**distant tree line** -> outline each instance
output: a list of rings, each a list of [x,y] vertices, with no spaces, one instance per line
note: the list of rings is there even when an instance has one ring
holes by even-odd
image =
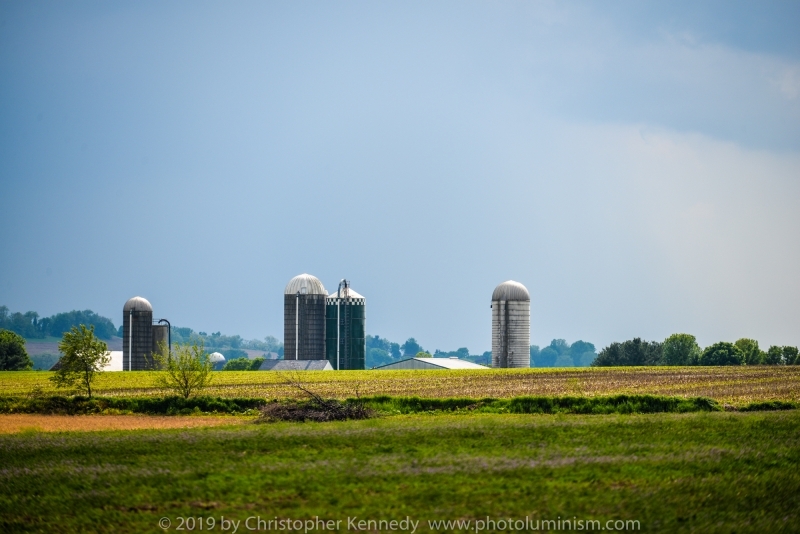
[[[622,342],[615,342],[604,348],[591,365],[596,366],[683,366],[690,365],[709,366],[732,365],[800,365],[800,355],[797,347],[771,345],[767,351],[760,350],[757,340],[742,338],[733,343],[727,342],[718,342],[702,350],[698,344],[694,335],[679,333],[670,336],[662,342],[644,340],[637,338]]]
[[[218,332],[209,334],[201,331],[196,333],[192,328],[172,326],[171,331],[172,343],[202,343],[206,349],[223,353],[227,359],[248,358],[245,350],[253,350],[277,353],[279,358],[283,358],[284,348],[283,343],[273,336],[268,336],[261,340],[246,340],[238,335],[226,336]]]
[[[42,318],[35,312],[31,311],[24,313],[17,312],[11,313],[7,306],[0,306],[0,329],[10,331],[26,339],[43,339],[49,337],[60,338],[74,327],[85,326],[89,328],[94,327],[94,335],[98,338],[108,340],[114,336],[123,337],[123,326],[115,327],[111,319],[101,316],[90,310],[65,312]],[[210,334],[203,332],[195,332],[192,328],[172,326],[171,331],[172,344],[191,343],[202,343],[206,349],[223,353],[228,360],[248,357],[246,350],[255,350],[267,353],[277,353],[280,359],[283,355],[283,343],[273,336],[268,336],[262,340],[245,340],[240,335],[226,336],[218,332]]]
[[[95,336],[104,339],[109,339],[116,334],[116,329],[110,319],[101,316],[90,310],[80,311],[76,310],[56,314],[52,316],[40,318],[37,312],[29,311],[25,313],[16,312],[11,313],[8,307],[0,305],[0,328],[14,332],[26,339],[40,339],[48,337],[62,337],[65,332],[69,332],[72,328],[82,324],[88,327],[94,326]]]
[[[413,337],[409,338],[402,344],[392,342],[379,336],[366,335],[366,369],[376,367],[413,357],[455,357],[484,365],[491,365],[491,352],[487,351],[479,355],[471,354],[465,346],[454,351],[444,351],[437,349],[432,352],[423,348]]]
[[[550,345],[541,349],[536,345],[530,346],[530,367],[583,367],[591,365],[597,355],[594,344],[580,340],[570,344],[563,339],[552,339]]]

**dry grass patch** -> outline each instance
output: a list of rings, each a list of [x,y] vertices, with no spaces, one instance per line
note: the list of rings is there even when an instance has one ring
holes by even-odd
[[[25,432],[49,432],[82,431],[162,429],[203,427],[241,424],[251,420],[250,418],[227,416],[152,416],[130,415],[99,415],[77,416],[24,414],[0,415],[0,434],[7,434]]]

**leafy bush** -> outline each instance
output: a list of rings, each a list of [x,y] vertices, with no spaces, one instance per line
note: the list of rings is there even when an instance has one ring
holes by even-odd
[[[416,397],[397,397],[379,396],[363,399],[367,406],[379,411],[397,412],[406,414],[442,411],[457,411],[464,410],[491,413],[541,414],[570,413],[583,414],[688,412],[705,411],[718,411],[722,408],[714,400],[700,397],[696,398],[669,397],[646,395],[619,395],[606,397],[536,397],[530,396],[507,399],[495,399],[491,398],[477,399],[464,398],[424,399]]]
[[[160,387],[170,389],[186,398],[207,387],[212,382],[212,375],[213,365],[207,355],[201,341],[200,345],[193,343],[176,344],[171,353],[168,352],[167,347],[161,344],[159,352],[154,354],[158,364],[164,371],[157,376],[157,382]]]
[[[239,371],[250,370],[252,363],[248,358],[235,358],[237,359],[228,360],[223,368],[223,371]]]

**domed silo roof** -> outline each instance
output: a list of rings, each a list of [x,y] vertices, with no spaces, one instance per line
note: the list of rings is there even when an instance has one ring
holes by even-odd
[[[138,311],[147,311],[152,312],[153,310],[152,306],[148,300],[142,297],[137,296],[128,300],[124,305],[123,312]]]
[[[218,352],[215,352],[209,355],[209,361],[213,364],[224,362],[226,359],[223,354],[222,354]]]
[[[530,295],[526,287],[522,284],[513,280],[509,280],[498,285],[494,290],[492,296],[492,301],[530,301]]]
[[[298,293],[303,294],[307,294],[328,295],[321,281],[312,275],[306,273],[299,275],[290,280],[285,289],[285,295],[294,295]]]

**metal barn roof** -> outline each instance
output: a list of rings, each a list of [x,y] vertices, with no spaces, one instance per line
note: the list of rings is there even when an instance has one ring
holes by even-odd
[[[259,370],[264,371],[288,371],[311,370],[323,370],[321,371],[334,370],[328,360],[265,360],[260,367]]]
[[[147,299],[142,297],[136,296],[126,302],[123,308],[123,312],[138,311],[147,311],[152,312],[153,310],[152,306]]]
[[[494,290],[492,296],[492,301],[530,301],[530,295],[526,287],[522,284],[513,280],[509,280],[498,285]]]
[[[432,369],[482,369],[487,370],[490,368],[453,357],[447,358],[421,358],[413,357],[374,368],[379,370],[421,369],[419,370]]]
[[[294,295],[298,293],[305,294],[310,294],[327,295],[327,292],[319,279],[309,274],[305,273],[300,275],[299,275],[290,280],[285,289],[285,295]]]

